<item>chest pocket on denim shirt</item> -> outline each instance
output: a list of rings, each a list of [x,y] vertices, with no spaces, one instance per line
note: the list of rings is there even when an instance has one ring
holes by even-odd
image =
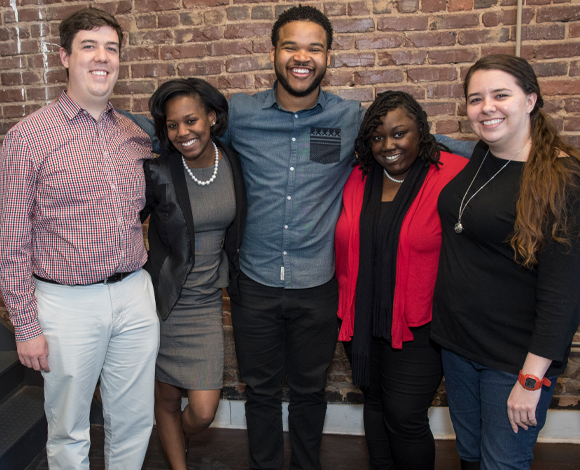
[[[310,131],[310,161],[323,164],[336,163],[340,161],[341,147],[341,128],[328,128],[312,127]]]

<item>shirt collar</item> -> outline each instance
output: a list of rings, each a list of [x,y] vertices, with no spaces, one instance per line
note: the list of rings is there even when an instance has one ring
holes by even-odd
[[[67,95],[67,91],[63,90],[59,99],[59,103],[66,117],[71,120],[82,112],[86,112],[87,111]],[[111,113],[114,109],[112,105],[109,100],[105,111],[103,113]]]
[[[269,90],[264,102],[262,109],[273,107],[275,104],[280,110],[284,110],[279,104],[276,97],[275,91],[278,84],[278,80],[276,80],[273,85],[271,89]],[[311,109],[314,109],[319,104],[323,111],[326,105],[327,99],[326,92],[319,86],[319,95],[315,104]]]

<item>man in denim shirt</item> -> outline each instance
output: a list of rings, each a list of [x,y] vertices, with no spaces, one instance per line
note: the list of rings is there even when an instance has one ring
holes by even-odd
[[[282,389],[285,378],[290,388],[289,429],[292,452],[290,469],[320,469],[319,453],[326,408],[325,392],[326,374],[336,346],[338,293],[334,267],[334,229],[340,213],[342,189],[354,162],[354,142],[365,111],[358,101],[346,101],[319,88],[329,63],[332,41],[332,25],[321,12],[310,6],[298,6],[285,11],[273,25],[271,59],[274,64],[277,80],[272,89],[250,96],[241,93],[233,95],[230,102],[228,131],[222,140],[239,152],[247,190],[248,213],[240,256],[241,271],[230,294],[236,351],[241,379],[246,383],[246,415],[250,449],[250,469],[281,469],[283,464]],[[462,143],[447,139],[455,151],[471,155],[472,143]],[[143,128],[149,127],[137,116],[132,116]],[[470,147],[460,151],[462,144]]]

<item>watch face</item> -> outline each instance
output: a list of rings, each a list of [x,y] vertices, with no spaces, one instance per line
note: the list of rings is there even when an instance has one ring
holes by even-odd
[[[526,378],[524,387],[531,389],[534,389],[536,385],[536,380],[535,380],[531,378]]]

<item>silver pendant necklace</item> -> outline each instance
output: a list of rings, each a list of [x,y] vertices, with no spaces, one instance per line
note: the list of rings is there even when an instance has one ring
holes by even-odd
[[[510,159],[486,182],[464,203],[466,197],[477,176],[483,165],[489,152],[489,147],[476,173],[462,199],[459,210],[457,223],[454,225],[454,229],[457,234],[461,234],[463,232],[464,228],[461,221],[465,209],[471,200],[489,183],[526,147],[527,141],[522,148]]]
[[[388,179],[396,183],[400,184],[404,182],[404,179],[400,180],[398,180],[389,175],[385,168],[383,171],[385,175],[386,175]]]
[[[199,185],[204,186],[208,185],[214,181],[217,175],[218,170],[219,158],[219,152],[216,144],[212,141],[213,146],[215,151],[215,161],[213,174],[209,180],[205,181],[198,180],[191,170],[187,165],[182,154],[182,159],[183,165],[185,169],[193,180],[195,182]]]

